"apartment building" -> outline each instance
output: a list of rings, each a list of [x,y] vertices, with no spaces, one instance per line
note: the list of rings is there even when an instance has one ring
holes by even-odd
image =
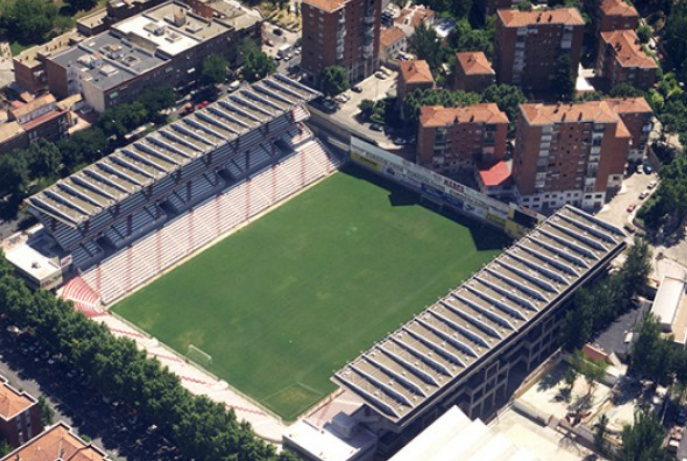
[[[157,6],[167,0],[111,0],[107,1],[105,10],[100,10],[92,14],[79,19],[76,24],[77,31],[85,36],[91,36],[99,34],[105,31],[115,23],[124,20],[150,8]]]
[[[498,10],[497,15],[494,57],[494,66],[498,83],[514,84],[528,90],[546,90],[550,88],[551,79],[555,72],[558,58],[565,53],[570,57],[571,71],[576,75],[581,54],[585,23],[579,11],[573,8],[562,8],[554,10],[519,11],[515,10]]]
[[[107,461],[111,459],[101,450],[90,443],[83,440],[73,432],[70,426],[63,422],[59,422],[38,436],[3,457],[0,461]]]
[[[505,154],[508,123],[507,115],[499,109],[496,104],[488,103],[465,107],[449,108],[438,106],[426,106],[421,108],[418,130],[416,155],[417,163],[441,172],[474,169],[478,162],[500,160]]]
[[[418,89],[433,89],[435,81],[429,66],[426,61],[422,60],[416,61],[401,61],[398,75],[397,90],[399,104],[403,101],[407,95]]]
[[[653,118],[653,112],[646,100],[642,97],[637,97],[633,98],[614,98],[605,100],[621,119],[631,135],[631,140],[628,153],[628,161],[639,161],[643,160],[648,142],[649,135],[653,127],[652,116]]]
[[[609,32],[619,30],[636,30],[639,24],[639,15],[636,9],[623,0],[600,0],[597,9],[597,32]]]
[[[602,32],[600,38],[596,64],[596,75],[603,79],[607,89],[611,89],[619,84],[624,83],[646,90],[655,84],[658,66],[654,59],[644,51],[634,30],[628,29],[608,32]]]
[[[569,204],[587,209],[600,208],[605,201],[608,192],[619,189],[621,185],[630,143],[632,136],[622,120],[607,101],[591,101],[582,103],[558,104],[522,104],[520,107],[512,172],[520,203],[533,209],[556,209]]]
[[[64,107],[57,102],[54,96],[48,93],[41,96],[27,103],[22,103],[15,101],[11,108],[7,111],[7,119],[4,123],[0,123],[0,155],[8,153],[17,148],[27,148],[31,143],[43,138],[49,141],[58,141],[67,135],[69,128],[70,110]]]
[[[84,38],[76,32],[72,31],[56,37],[45,43],[25,50],[13,58],[13,65],[15,81],[21,88],[35,94],[48,89],[48,79],[46,69],[46,62],[50,57],[74,46]]]
[[[496,82],[496,74],[494,70],[483,52],[460,52],[456,54],[456,65],[454,71],[454,78],[453,82],[455,90],[460,90],[470,92],[482,92],[488,87]]]
[[[233,0],[225,0],[211,4],[207,10],[195,9],[185,4],[174,2],[168,2],[119,23],[106,32],[87,39],[72,47],[48,58],[46,62],[47,79],[50,91],[61,99],[77,93],[83,94],[85,102],[99,113],[110,107],[135,100],[146,88],[168,84],[176,88],[186,87],[196,81],[202,61],[211,53],[223,55],[232,66],[236,66],[238,57],[237,44],[246,37],[259,41],[262,19],[257,11],[248,9]]]
[[[380,44],[380,59],[384,61],[392,60],[397,56],[399,52],[406,51],[407,47],[408,37],[404,31],[399,27],[394,26],[392,27],[386,28],[381,31]]]
[[[301,67],[314,82],[318,82],[320,76],[325,68],[338,65],[346,69],[350,82],[357,82],[373,74],[379,65],[381,10],[382,0],[304,0],[301,5],[302,29],[302,50]]]
[[[16,389],[9,384],[6,378],[0,376],[0,436],[15,448],[20,446],[42,432],[43,428],[40,408],[36,399],[32,396]]]

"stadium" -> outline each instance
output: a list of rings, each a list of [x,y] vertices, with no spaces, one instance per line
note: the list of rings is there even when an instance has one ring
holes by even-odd
[[[107,319],[120,319],[140,346],[161,359],[170,354],[151,352],[158,339],[180,357],[195,361],[256,406],[251,411],[290,422],[340,389],[357,396],[360,406],[351,418],[374,432],[384,453],[441,415],[441,409],[457,403],[471,418],[490,413],[507,394],[507,380],[521,368],[529,371],[553,351],[563,305],[577,288],[603,271],[624,246],[624,232],[570,206],[544,220],[514,206],[493,200],[452,181],[353,138],[349,162],[330,151],[305,124],[310,115],[305,105],[320,94],[279,74],[242,89],[121,149],[26,200],[28,208],[41,224],[13,238],[5,247],[8,259],[32,286],[55,290],[82,312],[114,329]],[[286,437],[287,445],[303,454],[309,451],[301,442],[315,439],[306,429],[305,436]],[[514,245],[504,232],[521,238]],[[203,381],[189,377],[191,387]],[[191,390],[206,393],[208,387]]]

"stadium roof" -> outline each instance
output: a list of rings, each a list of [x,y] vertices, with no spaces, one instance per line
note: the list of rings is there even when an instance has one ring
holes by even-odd
[[[291,110],[298,104],[307,102],[317,97],[319,93],[278,73],[270,77],[238,91],[196,112],[166,126],[122,148],[84,169],[62,180],[29,198],[27,202],[38,211],[74,227],[101,213],[142,189],[168,177],[184,166],[225,144],[234,141],[260,128]]]
[[[334,381],[362,397],[368,405],[395,423],[402,424],[449,388],[468,376],[482,359],[531,325],[536,318],[563,299],[579,281],[585,278],[624,246],[624,233],[619,229],[573,207],[564,207],[461,285],[347,365],[333,376]]]

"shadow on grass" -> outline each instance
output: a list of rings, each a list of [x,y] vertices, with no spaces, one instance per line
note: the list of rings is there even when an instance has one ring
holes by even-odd
[[[510,237],[490,226],[469,218],[455,211],[446,208],[442,209],[429,203],[421,201],[420,194],[410,190],[392,181],[355,165],[349,164],[340,170],[343,174],[369,182],[389,192],[389,202],[392,207],[403,206],[420,206],[440,214],[469,230],[476,247],[480,251],[499,249],[504,248],[513,241]]]

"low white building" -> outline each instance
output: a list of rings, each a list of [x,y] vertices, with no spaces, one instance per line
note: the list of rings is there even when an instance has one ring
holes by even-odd
[[[687,299],[685,296],[687,281],[681,278],[666,276],[662,280],[651,308],[651,313],[656,316],[663,332],[667,334],[672,334],[675,342],[684,346],[687,342]]]

